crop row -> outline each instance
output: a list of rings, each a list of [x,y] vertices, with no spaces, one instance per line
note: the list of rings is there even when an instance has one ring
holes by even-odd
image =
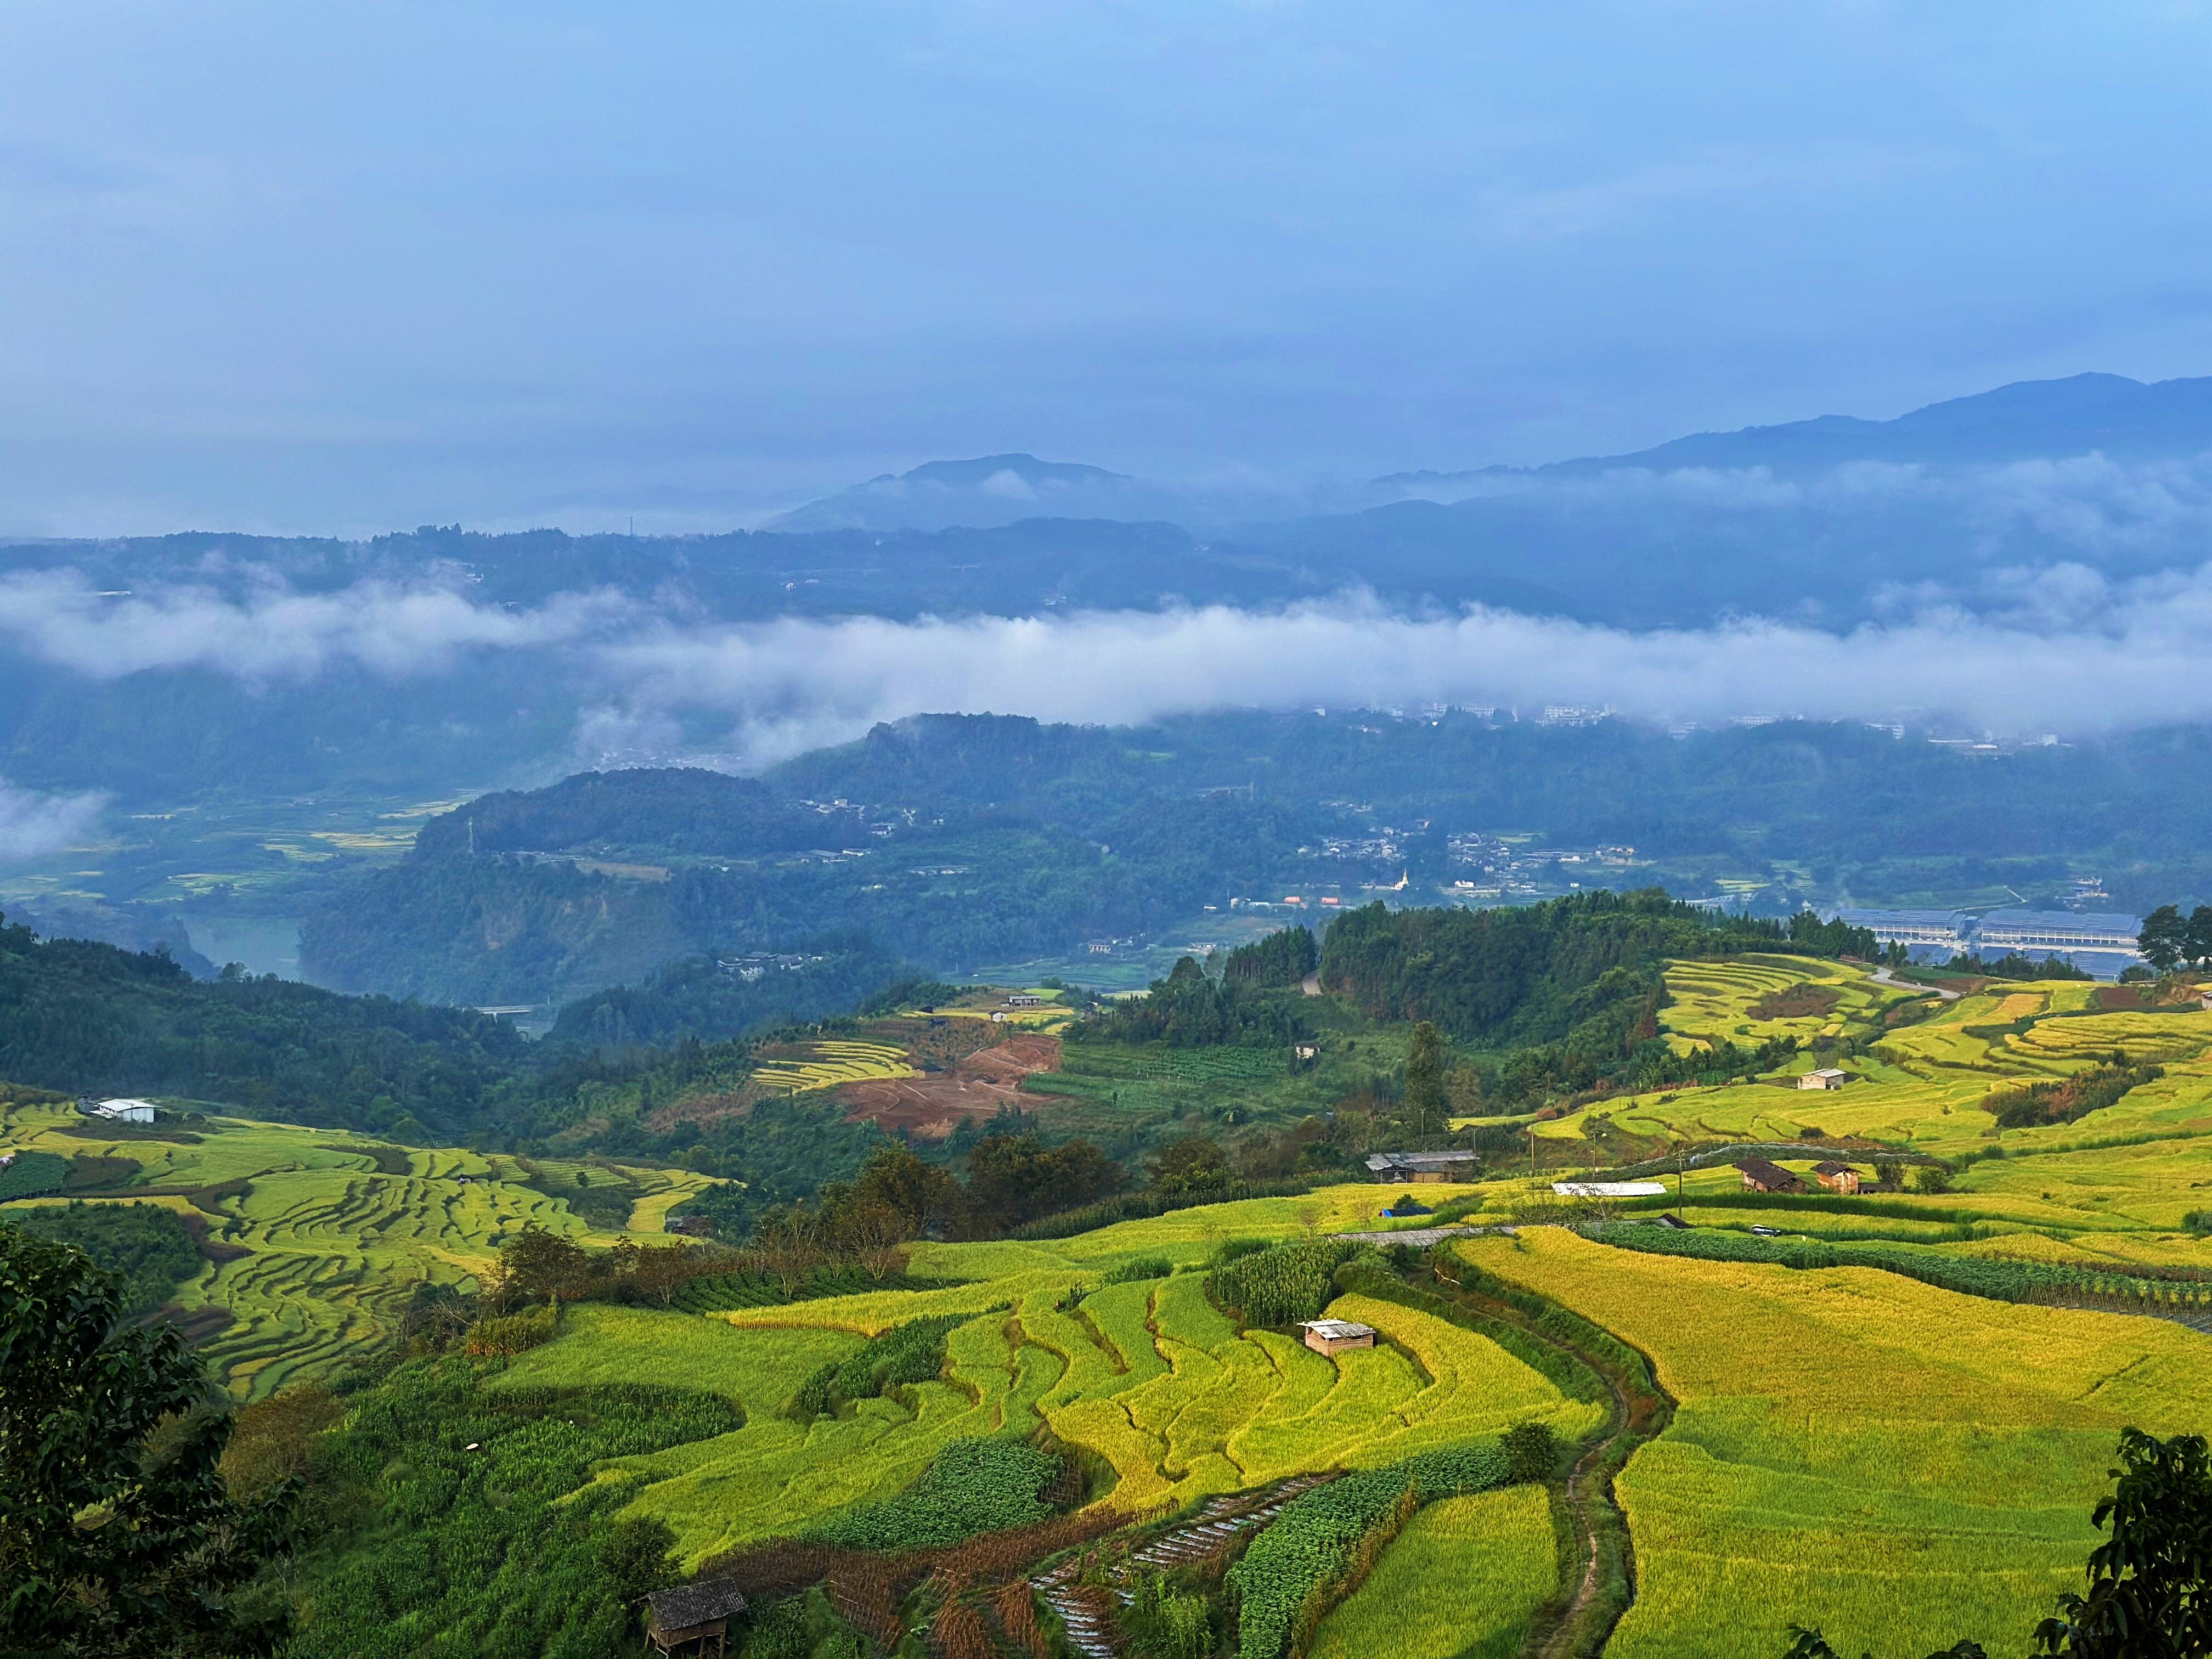
[[[962,1437],[947,1443],[919,1480],[893,1498],[853,1506],[811,1529],[813,1536],[841,1547],[886,1553],[946,1545],[981,1534],[1025,1525],[1042,1519],[1051,1511],[1042,1494],[1061,1470],[1058,1460],[1021,1442],[1007,1438]]]
[[[2079,1298],[2113,1300],[2134,1304],[2148,1311],[2187,1313],[2212,1310],[2212,1280],[2166,1279],[2014,1257],[1950,1255],[1880,1244],[1775,1238],[1708,1229],[1673,1230],[1635,1223],[1613,1223],[1582,1229],[1585,1237],[1615,1248],[1702,1260],[1778,1265],[1800,1269],[1860,1267],[1894,1273],[1939,1288],[1990,1299],[2018,1302]]]
[[[1483,1442],[1423,1455],[1389,1467],[1348,1474],[1296,1497],[1256,1538],[1228,1575],[1238,1595],[1238,1659],[1278,1659],[1294,1640],[1311,1634],[1336,1594],[1361,1574],[1420,1504],[1434,1497],[1466,1495],[1503,1486],[1510,1477],[1510,1462],[1494,1443]]]

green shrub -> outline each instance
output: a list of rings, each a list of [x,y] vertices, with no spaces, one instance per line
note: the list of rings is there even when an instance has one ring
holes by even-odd
[[[864,1659],[872,1650],[868,1644],[838,1615],[819,1586],[770,1604],[755,1613],[742,1650],[745,1659]]]
[[[1290,1324],[1319,1317],[1335,1294],[1334,1277],[1337,1269],[1367,1247],[1343,1241],[1316,1241],[1275,1246],[1216,1269],[1212,1276],[1213,1294],[1224,1305],[1237,1309],[1246,1324],[1263,1327]]]
[[[964,1438],[950,1442],[916,1483],[890,1500],[854,1505],[815,1528],[812,1535],[840,1547],[888,1553],[953,1543],[977,1534],[1018,1527],[1044,1518],[1051,1510],[1041,1494],[1060,1472],[1059,1461],[1031,1446],[1013,1440]]]
[[[514,1315],[479,1320],[467,1333],[465,1346],[469,1356],[510,1358],[552,1340],[558,1333],[558,1312],[550,1305],[530,1309]]]
[[[836,1413],[842,1407],[861,1399],[884,1396],[902,1387],[933,1380],[941,1374],[945,1360],[945,1340],[950,1332],[975,1316],[951,1314],[917,1320],[880,1332],[845,1359],[823,1365],[808,1377],[790,1402],[788,1414],[802,1421]]]
[[[1165,1278],[1173,1274],[1174,1264],[1164,1256],[1146,1256],[1135,1259],[1109,1269],[1102,1276],[1101,1284],[1108,1285]]]
[[[1548,1425],[1538,1420],[1518,1425],[1501,1437],[1500,1449],[1509,1463],[1510,1484],[1547,1481],[1557,1472],[1559,1444]]]

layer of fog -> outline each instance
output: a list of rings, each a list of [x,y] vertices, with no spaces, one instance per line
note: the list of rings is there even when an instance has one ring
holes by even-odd
[[[39,858],[77,844],[95,830],[105,798],[97,793],[49,793],[15,787],[0,779],[0,863]]]
[[[342,662],[394,680],[447,675],[483,653],[528,653],[579,706],[578,755],[638,758],[706,751],[727,763],[760,764],[915,712],[990,712],[1115,724],[1231,708],[1497,706],[1531,716],[1556,703],[1601,708],[1649,720],[1710,722],[1752,714],[1892,720],[1908,711],[1996,731],[2083,733],[2212,716],[2212,677],[2202,672],[2205,639],[2212,635],[2212,567],[2117,581],[2081,565],[2010,574],[1975,611],[1938,592],[1897,595],[1898,617],[1838,633],[1757,617],[1705,628],[1632,631],[1479,607],[1422,616],[1395,613],[1358,594],[1266,610],[1216,607],[893,622],[867,617],[720,624],[675,617],[611,592],[562,594],[536,608],[483,605],[457,585],[367,583],[304,596],[264,580],[244,593],[186,586],[105,596],[63,572],[0,580],[0,640],[31,659],[100,681],[186,668],[216,672],[252,687],[278,680],[303,684]],[[20,850],[83,808],[17,797],[0,817]]]
[[[1474,606],[1446,616],[1395,616],[1358,597],[1262,611],[1215,608],[900,623],[870,618],[654,631],[599,650],[617,692],[590,717],[581,736],[612,753],[670,743],[676,717],[708,713],[732,720],[738,750],[755,764],[859,733],[874,721],[921,711],[1018,713],[1048,720],[1120,724],[1222,708],[1496,707],[1529,719],[1562,704],[1669,722],[1715,722],[1755,715],[1879,720],[1940,718],[1979,731],[2086,734],[2212,715],[2212,678],[2200,671],[2212,617],[2212,565],[2197,573],[2115,585],[2079,566],[2020,577],[2003,611],[1980,616],[1936,605],[1901,621],[1835,634],[1755,617],[1706,629],[1634,632]]]

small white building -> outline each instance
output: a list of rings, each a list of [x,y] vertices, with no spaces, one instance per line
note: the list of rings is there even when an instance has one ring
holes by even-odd
[[[1010,1008],[1018,1009],[1036,1008],[1043,1006],[1045,1000],[1042,996],[1024,993],[1008,994],[1006,1000],[1006,1006]]]
[[[152,1103],[137,1098],[115,1097],[91,1103],[80,1102],[80,1110],[88,1115],[133,1123],[149,1124],[155,1121],[157,1108]]]
[[[1305,1346],[1321,1353],[1330,1355],[1349,1349],[1371,1349],[1375,1345],[1376,1332],[1373,1328],[1350,1321],[1324,1318],[1304,1322],[1299,1326]]]
[[[1798,1078],[1797,1087],[1801,1090],[1837,1090],[1843,1087],[1848,1074],[1839,1068],[1827,1067],[1811,1071],[1802,1074]]]

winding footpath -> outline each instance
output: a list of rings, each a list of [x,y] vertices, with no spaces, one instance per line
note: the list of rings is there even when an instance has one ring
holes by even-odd
[[[1870,971],[1867,976],[1870,981],[1885,987],[1926,995],[1930,994],[1946,1002],[1958,1001],[1963,994],[1959,991],[1897,978],[1891,969],[1882,967]]]
[[[1471,1312],[1513,1326],[1527,1337],[1572,1358],[1600,1379],[1609,1395],[1609,1415],[1604,1426],[1577,1456],[1561,1490],[1583,1564],[1581,1577],[1540,1643],[1528,1650],[1542,1659],[1585,1659],[1601,1653],[1637,1593],[1635,1565],[1628,1522],[1613,1488],[1613,1475],[1636,1446],[1658,1435],[1671,1421],[1674,1402],[1653,1383],[1649,1392],[1637,1381],[1633,1397],[1614,1363],[1539,1326],[1523,1310],[1449,1275],[1446,1264],[1431,1257],[1431,1273],[1439,1285]],[[1618,1607],[1603,1607],[1608,1561],[1617,1567],[1623,1594]]]
[[[1601,1581],[1603,1555],[1594,1510],[1601,1504],[1620,1516],[1622,1536],[1626,1539],[1626,1521],[1612,1491],[1610,1476],[1603,1472],[1603,1465],[1632,1428],[1626,1395],[1611,1376],[1604,1376],[1612,1399],[1612,1414],[1603,1437],[1588,1448],[1572,1466],[1563,1492],[1585,1566],[1577,1589],[1539,1651],[1540,1659],[1572,1659],[1578,1629],[1594,1605]],[[1590,1651],[1599,1651],[1620,1616],[1617,1613]],[[1634,1592],[1632,1559],[1626,1562],[1631,1600]]]

